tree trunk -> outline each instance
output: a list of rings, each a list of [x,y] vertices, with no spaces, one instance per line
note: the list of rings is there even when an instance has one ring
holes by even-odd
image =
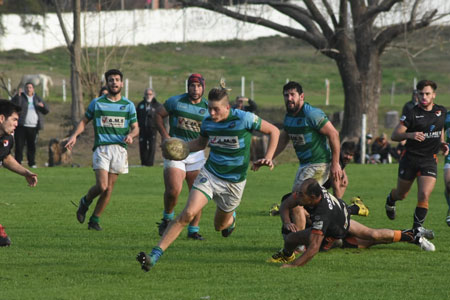
[[[82,118],[84,114],[83,96],[82,92],[81,73],[82,70],[81,65],[81,38],[80,19],[80,15],[81,9],[80,0],[74,0],[73,3],[74,30],[73,42],[69,48],[71,56],[71,81],[72,103],[71,119],[73,127],[75,128]]]
[[[381,74],[381,68],[379,56],[377,50],[373,49],[368,54],[361,57],[357,63],[350,57],[342,57],[336,60],[341,77],[345,95],[344,118],[341,134],[341,138],[355,139],[361,136],[362,120],[362,114],[366,114],[367,126],[367,133],[378,134],[378,110],[380,98]]]

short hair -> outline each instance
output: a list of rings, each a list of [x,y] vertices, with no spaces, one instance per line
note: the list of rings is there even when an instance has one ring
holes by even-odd
[[[211,89],[208,95],[208,100],[211,101],[219,101],[225,98],[226,98],[227,102],[229,100],[227,90],[223,88],[215,88]]]
[[[288,91],[293,89],[298,90],[296,91],[300,94],[304,93],[303,92],[302,86],[299,83],[294,81],[291,81],[287,83],[283,86],[283,95],[285,91]]]
[[[27,82],[24,84],[24,88],[25,87],[30,84],[33,86],[34,89],[34,84],[31,82]]]
[[[21,112],[21,107],[17,105],[9,100],[4,99],[0,99],[0,114],[5,116],[6,119],[10,117],[14,112],[19,113]]]
[[[348,142],[344,142],[341,147],[341,152],[344,153],[354,154],[356,151],[356,146],[355,142],[354,142],[346,141]]]
[[[437,89],[437,85],[434,81],[428,80],[422,80],[418,82],[416,86],[417,90],[421,91],[424,87],[429,86],[435,91]]]
[[[107,71],[106,71],[104,75],[106,81],[108,81],[108,77],[112,75],[119,75],[121,79],[122,82],[123,80],[123,75],[121,71],[117,69],[111,69]]]
[[[312,178],[309,178],[305,180],[302,185],[302,190],[303,192],[303,187],[304,185],[306,189],[305,192],[306,195],[311,197],[312,196],[317,197],[321,195],[322,193],[322,188],[321,186],[316,179]]]

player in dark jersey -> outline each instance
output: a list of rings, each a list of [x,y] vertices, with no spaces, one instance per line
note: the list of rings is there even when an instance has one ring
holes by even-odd
[[[404,199],[407,195],[416,177],[418,184],[418,202],[414,214],[413,231],[427,231],[430,236],[434,233],[423,228],[423,224],[425,220],[428,210],[429,197],[435,186],[437,174],[437,154],[441,149],[446,156],[450,150],[444,139],[444,124],[447,111],[445,107],[435,104],[434,102],[437,86],[435,82],[428,80],[422,80],[417,84],[417,88],[420,98],[418,104],[411,109],[406,111],[406,114],[401,117],[400,122],[393,131],[391,139],[399,142],[406,139],[405,150],[400,159],[399,163],[397,187],[391,190],[387,198],[385,208],[388,219],[394,220],[396,216],[396,201]]]
[[[0,160],[4,167],[20,175],[24,176],[30,187],[36,186],[37,182],[37,175],[20,165],[11,154],[11,150],[14,144],[14,139],[12,134],[18,125],[19,113],[21,111],[21,107],[16,105],[10,101],[6,100],[0,99]],[[9,246],[11,243],[10,239],[7,235],[2,225],[0,223],[0,247],[5,246]]]
[[[294,196],[285,201],[286,207],[282,207],[281,213],[283,220],[287,215],[290,207],[294,205],[303,205],[310,215],[311,227],[301,231],[291,233],[286,237],[284,248],[271,257],[267,262],[281,262],[285,263],[292,262],[292,264],[286,264],[282,267],[289,267],[302,266],[309,262],[321,248],[327,250],[335,240],[340,239],[353,238],[357,244],[363,247],[368,247],[375,244],[382,244],[397,242],[414,242],[419,245],[426,251],[434,251],[434,245],[429,242],[421,233],[414,234],[410,231],[405,231],[386,229],[375,229],[367,227],[357,221],[350,219],[345,203],[327,192],[315,179],[311,178],[304,181],[298,193]],[[299,258],[295,259],[294,249],[300,244],[306,245],[306,250]]]

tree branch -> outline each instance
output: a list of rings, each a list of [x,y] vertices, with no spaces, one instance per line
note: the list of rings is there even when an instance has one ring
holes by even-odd
[[[404,1],[402,0],[383,0],[380,4],[371,6],[369,8],[366,12],[362,17],[362,20],[366,20],[374,17],[380,13],[389,11],[396,3]]]
[[[54,6],[55,4],[56,12],[62,31],[63,35],[65,39],[68,48],[69,47],[70,49],[71,45],[71,41],[69,36],[63,19],[62,18],[61,5],[60,7],[59,0],[53,0]]]
[[[429,25],[433,21],[433,17],[437,14],[437,9],[425,13],[423,17],[420,22],[415,22],[409,21],[406,23],[402,23],[398,24],[388,27],[377,36],[375,40],[375,44],[379,51],[381,53],[387,45],[389,43],[403,32],[411,32],[425,27]]]
[[[319,25],[322,30],[323,34],[328,41],[329,39],[329,41],[333,38],[334,34],[333,30],[329,27],[328,23],[318,9],[312,0],[304,0],[304,2],[311,14],[313,18]]]
[[[301,30],[279,24],[260,17],[256,17],[243,14],[236,12],[226,8],[220,4],[213,4],[218,1],[206,2],[195,0],[180,0],[184,5],[190,7],[198,7],[217,12],[219,13],[235,19],[250,23],[264,26],[286,34],[290,36],[298,38],[304,40],[309,43],[314,47],[318,49],[326,47],[326,42],[322,37],[322,39],[313,33],[308,32],[304,30]],[[302,14],[297,14],[297,21],[300,22],[300,20],[305,20],[308,18],[306,16],[302,16]],[[271,2],[271,4],[276,5],[281,2]]]
[[[338,23],[331,6],[330,5],[327,0],[322,0],[322,2],[326,9],[328,14],[330,17],[332,21],[334,28],[336,28],[338,27]]]

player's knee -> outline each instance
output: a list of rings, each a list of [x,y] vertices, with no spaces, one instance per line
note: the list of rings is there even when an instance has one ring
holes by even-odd
[[[183,212],[180,216],[177,221],[183,225],[185,225],[184,226],[188,224],[194,219],[195,215],[195,214],[189,211],[183,211]]]
[[[445,183],[445,188],[447,193],[450,194],[450,181],[449,181]]]
[[[175,202],[178,197],[181,191],[182,190],[174,189],[169,189],[165,191],[166,198],[171,200]]]
[[[101,194],[102,193],[103,193],[107,191],[108,189],[108,184],[106,183],[99,183],[97,186],[97,187]]]

